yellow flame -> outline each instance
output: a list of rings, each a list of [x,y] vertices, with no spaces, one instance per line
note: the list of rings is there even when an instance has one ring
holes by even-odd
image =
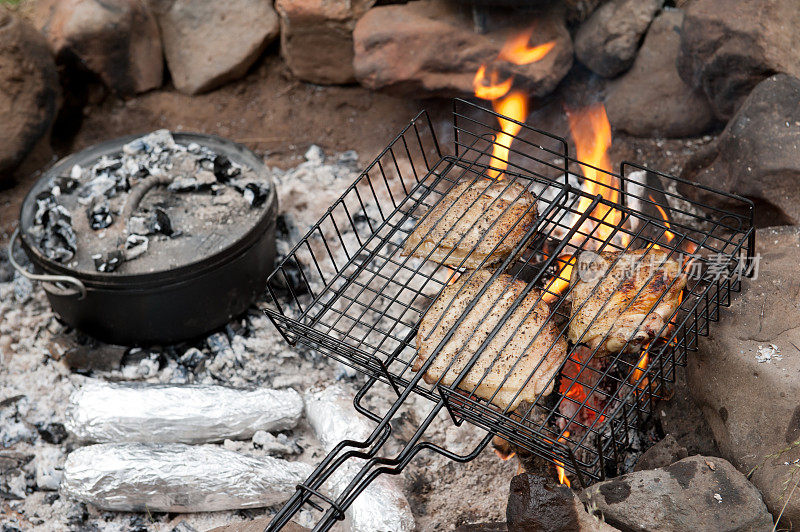
[[[497,58],[519,65],[525,65],[542,60],[556,45],[556,41],[550,41],[543,44],[531,47],[529,43],[535,29],[533,27],[512,37],[505,43]]]
[[[559,483],[568,487],[572,487],[569,479],[566,475],[564,467],[562,462],[556,460],[556,469]],[[566,437],[569,437],[570,433],[566,430],[563,437],[559,437],[559,443],[564,443]]]
[[[600,104],[595,104],[577,111],[566,111],[572,136],[576,146],[576,158],[588,164],[581,164],[581,170],[585,177],[584,190],[591,196],[599,194],[606,200],[616,204],[619,199],[619,181],[611,172],[611,163],[607,152],[611,145],[611,129],[604,106]],[[579,230],[586,235],[597,225],[596,231],[592,234],[594,238],[603,241],[609,240],[614,230],[622,221],[622,211],[610,206],[599,203],[591,214],[602,223],[587,219]],[[580,197],[577,209],[581,214],[588,209],[592,201],[590,197]],[[623,245],[627,245],[629,236],[620,232],[618,237]],[[582,240],[585,236],[575,235]]]
[[[476,74],[473,80],[473,85],[475,96],[482,99],[491,100],[495,100],[507,94],[511,88],[513,81],[512,76],[500,83],[498,73],[493,69],[487,78],[486,71],[486,65],[481,65]]]
[[[551,279],[545,289],[543,300],[549,304],[557,300],[561,293],[567,289],[570,283],[571,276],[573,267],[577,258],[573,255],[562,255],[556,260],[560,267],[557,275]]]
[[[521,125],[513,121],[497,117],[502,130],[497,136],[493,144],[491,165],[497,167],[499,170],[491,169],[486,174],[491,178],[501,178],[503,172],[507,167],[510,147],[515,137],[521,129]],[[521,122],[527,117],[527,110],[528,99],[522,91],[513,91],[501,99],[493,101],[493,107],[497,113]]]

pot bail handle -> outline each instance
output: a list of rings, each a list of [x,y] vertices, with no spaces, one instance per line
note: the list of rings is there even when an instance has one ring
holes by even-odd
[[[18,263],[14,257],[14,245],[16,241],[20,236],[20,231],[18,227],[12,235],[7,248],[9,261],[16,271],[21,275],[31,280],[43,282],[43,288],[47,291],[57,295],[63,296],[78,295],[78,300],[82,300],[86,297],[87,291],[85,285],[78,279],[72,276],[58,275],[36,274],[29,272]],[[58,286],[54,283],[64,283],[74,286],[74,291]]]

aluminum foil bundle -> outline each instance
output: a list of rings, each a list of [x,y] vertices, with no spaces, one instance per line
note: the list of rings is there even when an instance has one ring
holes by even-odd
[[[100,382],[91,382],[74,392],[70,399],[65,424],[68,430],[81,440],[94,442],[199,443],[219,441],[226,439],[250,439],[257,430],[276,431],[289,429],[296,426],[304,410],[301,395],[292,389],[281,390],[261,389],[245,390],[213,385],[120,384]]]
[[[351,532],[409,532],[415,529],[415,523],[409,504],[400,488],[393,479],[383,476],[378,476],[353,503],[346,513],[345,525]],[[306,416],[318,439],[329,453],[342,439],[365,440],[375,429],[354,410],[351,397],[340,387],[330,387],[324,390],[308,392],[304,397],[306,405]],[[335,472],[330,482],[330,489],[335,496],[339,495],[357,474],[366,461],[350,459]]]
[[[191,446],[183,444],[157,444],[123,443],[119,444],[99,444],[77,449],[67,457],[59,492],[64,496],[91,504],[101,509],[114,511],[203,512],[271,506],[285,501],[294,493],[296,485],[304,480],[313,470],[308,464],[269,457],[254,458],[215,446]]]

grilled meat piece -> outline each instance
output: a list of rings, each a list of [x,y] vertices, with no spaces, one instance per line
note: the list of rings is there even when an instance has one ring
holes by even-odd
[[[682,274],[679,262],[669,257],[668,251],[650,249],[624,252],[582,253],[572,273],[571,286],[572,319],[568,331],[568,337],[572,342],[586,344],[592,349],[599,348],[597,352],[599,356],[620,352],[637,352],[646,344],[651,342],[668,321],[680,303],[682,291],[686,284],[686,276]]]
[[[518,301],[518,306],[483,351],[458,387],[469,392],[476,388],[476,395],[503,409],[509,406],[513,409],[523,400],[533,402],[539,393],[549,394],[552,389],[555,374],[567,354],[567,344],[552,320],[548,320],[550,310],[547,304],[540,300],[540,291],[532,290],[521,300],[521,294],[527,284],[503,273],[492,282],[438,354],[434,354],[436,348],[475,299],[483,286],[489,282],[492,272],[488,270],[478,270],[473,273],[466,273],[456,282],[444,289],[422,318],[416,339],[417,355],[412,370],[419,371],[431,355],[436,357],[424,374],[424,380],[430,384],[440,381],[445,385],[451,385],[509,309]]]
[[[480,268],[483,260],[487,259],[483,266],[495,265],[507,257],[536,220],[536,198],[518,181],[495,181],[484,177],[473,181],[466,181],[456,185],[422,218],[406,241],[403,252],[403,256],[412,255],[457,268],[462,266],[469,269]]]

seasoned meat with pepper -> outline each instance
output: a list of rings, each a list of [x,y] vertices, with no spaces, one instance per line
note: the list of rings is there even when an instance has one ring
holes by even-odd
[[[669,257],[669,251],[650,249],[623,252],[581,253],[572,274],[570,298],[572,305],[572,318],[567,332],[571,342],[585,344],[593,349],[597,348],[600,356],[620,352],[637,352],[660,332],[679,305],[686,278],[678,261]]]
[[[403,254],[427,259],[456,268],[461,267],[473,269],[497,264],[507,257],[534,223],[536,218],[536,200],[523,183],[507,180],[495,181],[484,177],[473,181],[466,181],[455,185],[421,220],[408,238],[404,246]]]
[[[418,353],[412,369],[418,372],[432,355],[436,358],[425,371],[424,380],[430,384],[440,382],[448,386],[464,371],[468,362],[476,353],[480,353],[475,363],[457,387],[470,393],[477,385],[476,395],[504,409],[510,405],[513,410],[521,400],[533,402],[539,393],[548,394],[552,389],[554,376],[567,354],[567,343],[550,317],[550,308],[540,299],[541,292],[535,289],[522,296],[526,283],[503,273],[491,282],[492,270],[480,270],[463,274],[459,280],[444,289],[422,318],[416,340]],[[519,304],[485,348],[480,350],[481,346],[514,303]],[[452,336],[436,355],[435,349],[465,313],[465,318],[455,329]],[[487,291],[478,298],[478,293],[488,282]],[[467,307],[477,299],[476,304],[467,312]]]

